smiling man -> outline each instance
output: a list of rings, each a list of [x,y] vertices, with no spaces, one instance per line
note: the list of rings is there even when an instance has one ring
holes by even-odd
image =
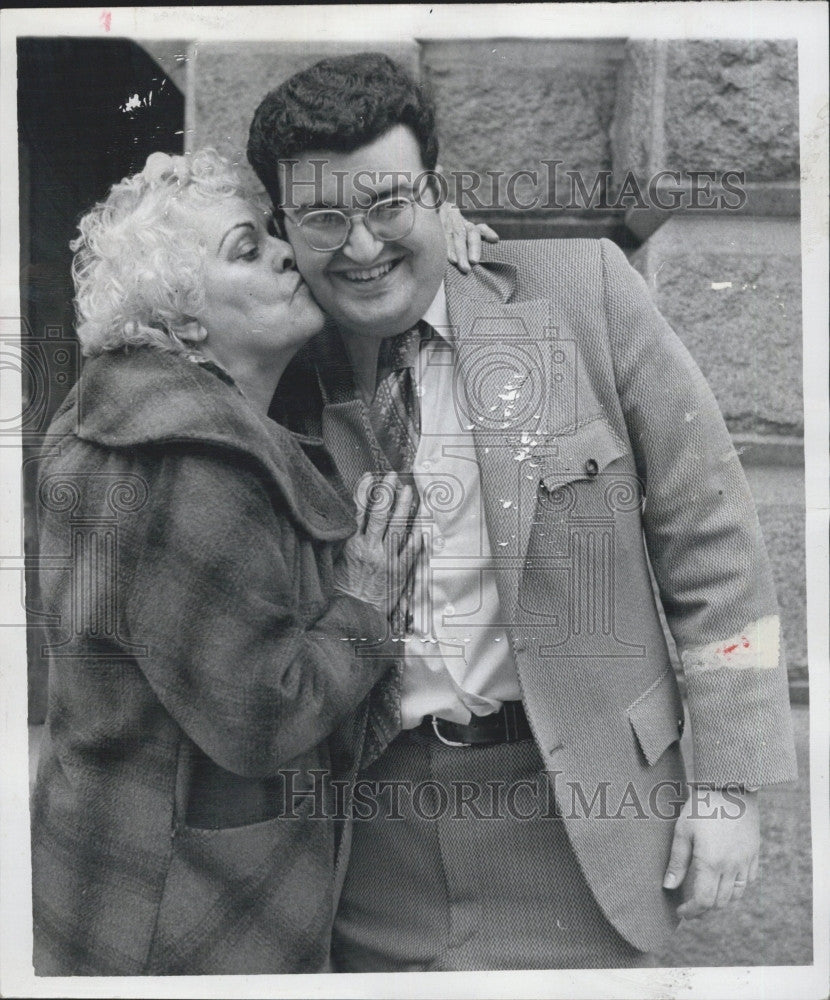
[[[714,399],[694,363],[650,302],[646,286],[608,241],[524,241],[491,248],[469,276],[447,268],[431,173],[438,151],[433,108],[422,89],[384,55],[367,54],[323,61],[291,78],[264,99],[251,126],[248,155],[284,221],[300,270],[332,322],[283,380],[271,412],[300,431],[322,436],[349,488],[367,471],[411,471],[421,501],[415,525],[423,544],[404,620],[393,623],[402,641],[403,669],[376,699],[374,759],[363,776],[371,807],[358,813],[336,928],[334,962],[345,971],[582,967],[643,965],[678,921],[740,898],[756,874],[759,840],[756,786],[794,778],[794,755],[775,594],[747,483]],[[679,742],[685,715],[656,606],[660,599],[685,669],[697,780],[710,790],[687,793]],[[652,592],[649,559],[660,593]]]
[[[285,191],[284,202],[298,206],[284,211],[289,233],[301,259],[299,266],[323,308],[336,318],[339,325],[369,338],[382,338],[418,322],[443,279],[446,262],[446,243],[435,212],[427,208],[432,202],[418,142],[410,127],[394,123],[386,132],[356,151],[339,153],[334,159],[326,151],[325,164],[313,163],[313,156],[281,168],[281,189]],[[328,208],[345,208],[349,209],[350,229],[342,215],[339,221]],[[342,240],[342,244],[331,249],[324,248]]]

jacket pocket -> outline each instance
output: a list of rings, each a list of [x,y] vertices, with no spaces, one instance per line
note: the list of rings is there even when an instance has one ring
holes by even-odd
[[[629,451],[604,416],[600,415],[576,429],[573,433],[549,436],[536,452],[542,461],[540,481],[547,491],[551,492],[568,483],[595,479],[613,462]]]
[[[153,974],[255,974],[319,971],[325,964],[331,920],[334,852],[332,823],[327,819],[310,817],[311,805],[303,802],[292,815],[234,828],[212,830],[183,827],[173,838],[173,852],[159,908],[156,932],[147,972]]]
[[[648,764],[654,766],[669,746],[680,739],[684,725],[684,709],[672,668],[670,664],[660,677],[628,707],[628,717],[640,749]]]

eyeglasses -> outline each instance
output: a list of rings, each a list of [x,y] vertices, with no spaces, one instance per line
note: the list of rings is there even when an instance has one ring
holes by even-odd
[[[362,218],[366,227],[375,238],[383,242],[388,242],[403,238],[412,231],[415,221],[415,203],[413,199],[402,197],[396,197],[377,202],[365,211],[355,212],[349,215],[338,209],[321,209],[311,211],[299,218],[295,218],[285,210],[284,215],[301,233],[305,240],[312,249],[323,252],[330,252],[340,249],[348,240],[355,219]]]

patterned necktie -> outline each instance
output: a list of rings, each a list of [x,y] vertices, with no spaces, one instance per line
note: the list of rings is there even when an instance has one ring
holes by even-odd
[[[369,418],[376,439],[394,472],[411,472],[420,437],[420,407],[416,392],[415,375],[421,340],[428,335],[429,327],[422,321],[414,327],[396,336],[385,339],[381,345],[378,361],[378,377],[374,399],[369,407]]]
[[[368,409],[370,422],[378,445],[391,468],[408,480],[419,444],[421,426],[420,403],[417,395],[415,374],[422,339],[428,338],[432,331],[428,324],[422,321],[409,330],[383,341],[378,357],[378,375],[374,399]],[[393,610],[390,621],[393,636],[402,637],[412,632],[413,616],[411,610],[415,578],[412,572],[407,580],[392,581],[404,591],[399,602]],[[401,684],[398,676],[396,683]]]

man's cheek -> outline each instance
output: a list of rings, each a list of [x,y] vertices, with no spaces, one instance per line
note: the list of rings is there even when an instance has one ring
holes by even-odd
[[[320,270],[322,254],[317,254],[309,248],[303,239],[297,234],[289,232],[288,241],[292,248],[297,269],[310,286]]]

